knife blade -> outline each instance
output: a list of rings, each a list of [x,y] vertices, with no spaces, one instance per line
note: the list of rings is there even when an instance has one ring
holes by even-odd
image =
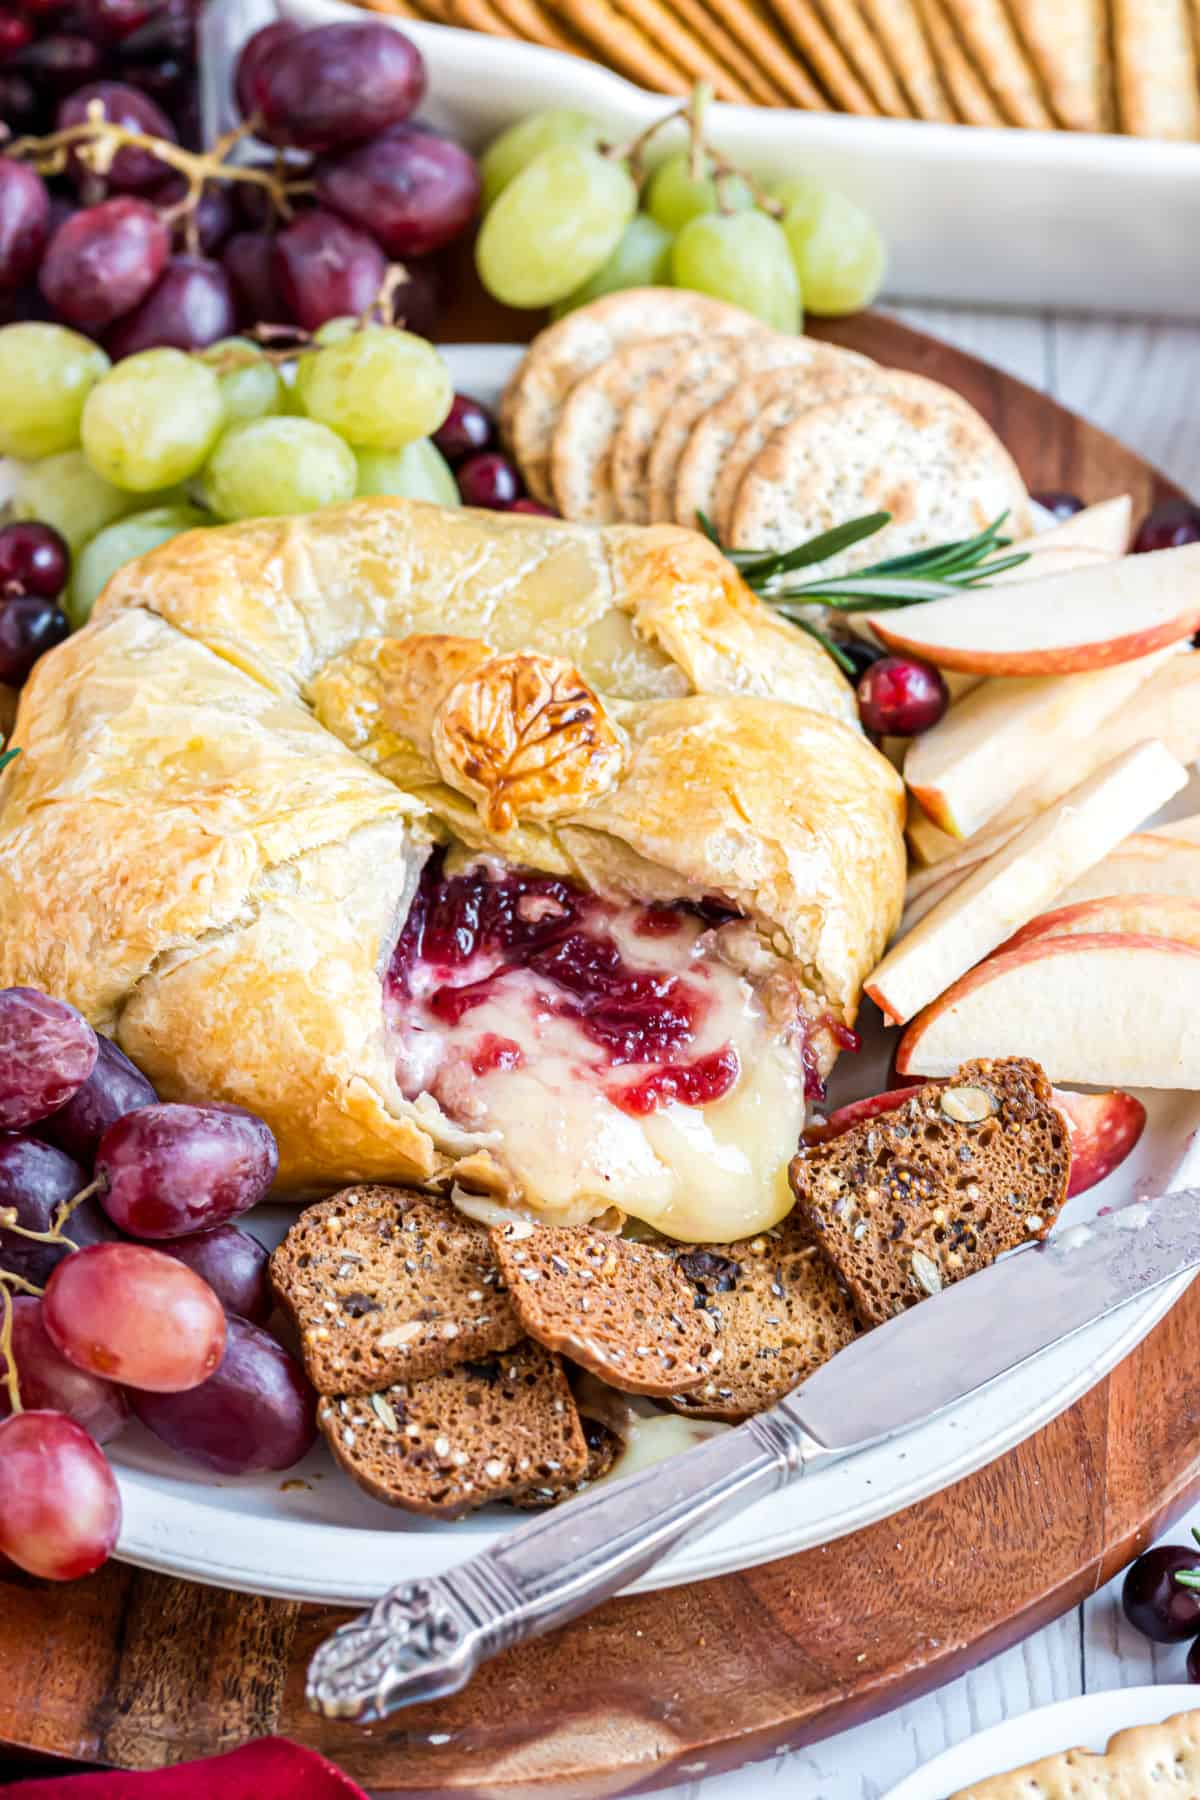
[[[597,1484],[562,1507],[535,1518],[441,1577],[401,1584],[322,1644],[310,1664],[307,1695],[311,1708],[328,1716],[370,1721],[463,1687],[483,1659],[576,1617],[642,1575],[667,1553],[790,1482],[940,1412],[1111,1312],[1200,1265],[1200,1187],[1190,1186],[1130,1205],[1016,1252],[908,1310],[848,1346],[784,1401],[732,1430],[621,1480]]]

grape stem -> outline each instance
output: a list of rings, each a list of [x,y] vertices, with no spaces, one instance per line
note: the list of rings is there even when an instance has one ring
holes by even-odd
[[[644,156],[648,145],[661,130],[677,122],[684,122],[688,132],[689,180],[699,183],[709,172],[715,185],[719,212],[727,215],[736,210],[729,196],[730,184],[739,180],[749,191],[757,207],[776,219],[783,218],[785,207],[770,195],[750,174],[708,146],[706,142],[706,113],[713,96],[707,83],[698,81],[686,103],[667,113],[624,142],[603,147],[602,154],[614,161],[625,163],[639,190],[645,181]]]
[[[35,1231],[18,1224],[15,1208],[0,1208],[0,1228],[33,1242],[65,1244],[70,1250],[78,1250],[78,1245],[65,1234],[64,1227],[76,1209],[85,1201],[104,1188],[106,1184],[102,1179],[95,1179],[69,1199],[60,1203],[56,1210],[51,1228],[48,1232]],[[15,1281],[19,1279],[0,1270],[0,1281],[10,1279]]]
[[[134,148],[148,152],[167,167],[184,176],[188,192],[162,215],[167,222],[186,221],[189,250],[199,243],[193,217],[207,182],[244,183],[265,189],[278,215],[287,220],[293,215],[289,197],[299,188],[288,181],[279,160],[273,169],[229,162],[228,158],[236,145],[260,125],[256,116],[216,139],[208,152],[192,152],[172,142],[107,119],[101,100],[91,101],[86,121],[46,135],[16,138],[4,147],[4,155],[32,162],[43,176],[62,173],[72,150],[92,173],[106,176],[121,148]]]

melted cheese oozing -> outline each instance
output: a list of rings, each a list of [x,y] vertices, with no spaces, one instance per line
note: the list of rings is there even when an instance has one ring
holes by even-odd
[[[613,1103],[606,1091],[652,1074],[657,1064],[612,1065],[574,1021],[545,1006],[546,984],[526,969],[510,969],[483,1001],[454,1024],[438,1024],[421,1006],[422,970],[415,969],[411,1003],[399,1019],[399,1078],[409,1094],[427,1087],[452,1119],[472,1129],[501,1133],[503,1160],[522,1186],[524,1205],[556,1223],[583,1223],[614,1205],[679,1240],[723,1243],[767,1229],[791,1208],[786,1169],[806,1120],[799,1041],[784,1042],[768,1022],[750,981],[711,952],[700,921],[682,917],[678,932],[649,939],[636,931],[637,908],[604,921],[628,965],[681,975],[701,989],[707,1001],[693,1041],[665,1062],[688,1064],[732,1044],[741,1069],[731,1090],[706,1106],[670,1102],[638,1117]],[[521,1066],[487,1069],[477,1055],[482,1044],[496,1038],[518,1047]],[[456,986],[491,971],[483,966],[456,972]],[[428,987],[438,986],[445,974],[428,971]]]

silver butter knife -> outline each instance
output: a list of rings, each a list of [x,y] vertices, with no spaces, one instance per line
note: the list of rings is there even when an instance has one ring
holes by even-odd
[[[673,1458],[585,1494],[523,1525],[442,1577],[401,1584],[323,1643],[310,1664],[307,1692],[310,1707],[330,1717],[377,1721],[406,1705],[452,1693],[464,1686],[480,1663],[514,1644],[560,1626],[635,1581],[666,1554],[776,1490],[952,1406],[1040,1352],[1200,1264],[1200,1188],[1190,1187],[1138,1202],[1020,1250],[859,1338],[774,1408]]]

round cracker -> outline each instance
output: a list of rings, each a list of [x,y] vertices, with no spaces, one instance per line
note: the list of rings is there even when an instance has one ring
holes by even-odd
[[[521,468],[530,491],[544,504],[551,504],[550,449],[565,395],[577,380],[626,343],[663,335],[744,335],[764,329],[759,321],[742,309],[688,290],[651,287],[619,291],[575,310],[540,333],[510,379],[501,407],[501,424],[507,444]]]
[[[561,411],[551,446],[551,481],[556,507],[564,519],[600,524],[618,519],[611,479],[613,444],[626,409],[643,388],[699,340],[670,336],[642,340],[621,347],[572,386]]]
[[[649,453],[640,490],[646,494],[650,522],[671,522],[677,518],[674,503],[676,473],[696,421],[746,380],[762,373],[791,368],[839,367],[849,365],[873,366],[868,358],[810,338],[779,334],[768,334],[730,346],[723,365],[701,380],[680,385],[671,370],[656,380],[636,404],[650,414],[657,412],[660,419]]]
[[[766,370],[739,383],[695,421],[677,467],[670,498],[670,518],[694,527],[701,512],[712,521],[723,541],[727,541],[728,519],[723,524],[718,497],[724,473],[741,435],[767,407],[777,407],[771,430],[813,405],[855,387],[865,388],[885,382],[887,373],[866,359],[842,353],[833,360],[820,359],[808,365]]]
[[[777,432],[800,417],[809,408],[845,393],[889,388],[891,380],[889,372],[875,365],[867,369],[828,371],[784,371],[783,375],[798,377],[761,385],[740,413],[733,409],[711,429],[712,436],[699,442],[696,457],[681,474],[681,484],[677,490],[680,517],[685,506],[698,504],[702,481],[712,478],[710,516],[723,540],[731,528],[733,511],[742,477],[753,460]],[[717,464],[721,444],[730,428],[738,432],[733,442]]]
[[[732,520],[731,541],[738,547],[784,550],[836,525],[880,509],[892,513],[892,522],[871,538],[806,571],[806,576],[847,572],[886,557],[973,534],[1007,510],[1014,537],[1024,536],[1028,527],[1028,498],[1014,461],[984,419],[959,395],[923,377],[895,376],[890,391],[847,393],[814,406],[774,435],[743,475]]]

